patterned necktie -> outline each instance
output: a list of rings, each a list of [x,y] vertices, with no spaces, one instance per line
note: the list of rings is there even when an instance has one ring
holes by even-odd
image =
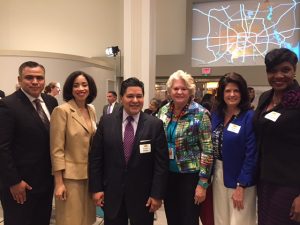
[[[50,126],[49,120],[46,114],[43,109],[41,104],[40,99],[35,99],[33,102],[35,103],[37,112],[38,112],[39,116],[41,119],[43,123],[47,130],[49,130],[49,124]]]
[[[123,144],[125,159],[126,163],[127,163],[129,159],[132,152],[133,145],[134,139],[134,129],[132,124],[133,118],[132,116],[128,116],[127,118],[127,122],[124,133],[124,140]]]

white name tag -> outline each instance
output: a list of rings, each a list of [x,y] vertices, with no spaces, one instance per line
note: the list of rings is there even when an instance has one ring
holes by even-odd
[[[150,153],[151,151],[151,144],[140,144],[139,149],[140,147],[140,153],[142,154],[146,153]]]
[[[273,111],[265,115],[265,118],[270,120],[274,122],[276,122],[279,117],[281,114],[277,112]]]
[[[174,159],[174,157],[175,159],[174,152],[173,148],[169,148],[169,159]]]
[[[241,126],[231,123],[230,123],[227,130],[235,133],[238,134],[240,130]]]

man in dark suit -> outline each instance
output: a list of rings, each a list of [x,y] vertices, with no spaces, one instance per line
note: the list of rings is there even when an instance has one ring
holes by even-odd
[[[44,88],[45,82],[45,70],[43,66],[35,62],[30,61],[24,63],[20,66],[18,80],[21,88],[5,98],[0,100],[0,191],[1,203],[3,208],[5,225],[49,225],[52,207],[53,185],[53,178],[51,175],[51,167],[49,143],[49,118],[52,111],[58,104],[56,99],[49,95],[41,93]]]
[[[5,93],[1,90],[0,91],[0,99],[5,97]]]
[[[96,205],[100,206],[104,208],[104,217],[105,225],[127,225],[129,218],[131,225],[153,225],[153,213],[161,206],[163,197],[164,198],[168,173],[168,152],[166,138],[163,127],[162,121],[141,111],[143,107],[144,99],[144,87],[142,82],[135,78],[130,78],[122,82],[120,93],[123,106],[118,112],[102,117],[95,135],[89,157],[89,187]]]
[[[107,97],[108,104],[103,107],[103,115],[105,115],[115,112],[119,110],[121,106],[121,104],[117,102],[117,93],[114,91],[110,91],[108,92],[106,97]]]

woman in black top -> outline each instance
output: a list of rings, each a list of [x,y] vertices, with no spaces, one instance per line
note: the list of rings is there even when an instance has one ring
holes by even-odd
[[[263,93],[259,100],[254,121],[258,144],[259,154],[259,173],[258,196],[258,225],[294,225],[299,224],[300,220],[300,122],[300,89],[299,85],[295,79],[295,75],[298,59],[296,54],[289,49],[281,48],[270,51],[265,57],[266,70],[268,81],[272,89]]]

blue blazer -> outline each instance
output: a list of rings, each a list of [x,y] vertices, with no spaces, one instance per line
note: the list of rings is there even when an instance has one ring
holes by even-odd
[[[223,134],[222,153],[224,180],[224,185],[228,188],[236,188],[238,182],[246,187],[255,185],[256,170],[257,160],[257,154],[256,141],[253,126],[253,122],[254,110],[247,110],[249,111],[242,112],[230,122],[234,124],[240,126],[239,132],[233,132],[228,130],[229,123],[224,129]],[[224,118],[217,114],[215,111],[212,115],[212,130],[214,131],[219,124],[224,121]]]

